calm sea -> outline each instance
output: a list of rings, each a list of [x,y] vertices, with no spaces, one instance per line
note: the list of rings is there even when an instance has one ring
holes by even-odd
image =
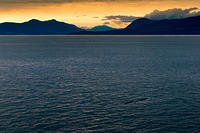
[[[196,133],[200,132],[200,36],[0,36],[0,132],[18,133],[25,132],[126,132],[139,132],[143,133],[156,132],[179,132]]]

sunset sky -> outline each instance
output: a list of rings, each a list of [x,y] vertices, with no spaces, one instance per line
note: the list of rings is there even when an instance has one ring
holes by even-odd
[[[200,0],[140,0],[0,0],[0,22],[22,22],[27,21],[34,18],[35,19],[44,20],[55,19],[59,21],[63,21],[69,23],[74,24],[80,27],[89,27],[106,24],[113,27],[124,27],[129,24],[131,19],[131,21],[139,17],[149,16],[145,14],[149,14],[157,8],[157,12],[153,12],[155,13],[169,9],[173,9],[169,11],[168,10],[168,14],[172,14],[173,17],[174,8],[182,8],[175,12],[183,16],[185,12],[189,13],[193,12],[199,14]]]

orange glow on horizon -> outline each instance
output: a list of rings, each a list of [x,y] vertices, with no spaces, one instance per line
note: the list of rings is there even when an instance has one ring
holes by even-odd
[[[156,9],[161,10],[165,10],[171,8],[184,8],[199,7],[200,2],[196,1],[197,0],[189,1],[183,0],[180,2],[176,2],[171,0],[163,1],[157,1],[153,0],[148,2],[144,0],[145,1],[138,1],[130,2],[132,1],[122,2],[76,2],[56,4],[51,4],[43,6],[43,5],[31,5],[19,7],[18,6],[14,7],[14,6],[6,9],[2,8],[0,10],[1,14],[0,15],[0,22],[22,22],[27,21],[34,18],[35,19],[43,20],[56,19],[56,20],[74,24],[80,27],[83,26],[88,27],[92,27],[98,25],[102,25],[105,21],[101,20],[106,16],[117,15],[122,15],[137,16],[142,17],[146,14],[151,12]],[[121,25],[119,25],[112,23],[108,25],[110,26],[119,28],[124,27],[130,23],[128,23]]]

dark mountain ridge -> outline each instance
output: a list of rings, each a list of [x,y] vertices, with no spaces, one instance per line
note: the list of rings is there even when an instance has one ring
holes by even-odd
[[[55,20],[44,21],[40,21],[35,19],[33,19],[27,22],[21,23],[13,23],[9,22],[3,23],[0,24],[0,35],[67,35],[71,34],[82,35],[200,35],[200,16],[194,16],[196,17],[191,17],[180,19],[174,19],[168,20],[170,19],[160,20],[153,20],[145,18],[141,18],[134,21],[124,29],[114,29],[107,31],[87,31],[80,28],[72,24],[68,24],[63,22],[59,22]]]
[[[85,30],[81,29],[74,25],[65,23],[64,22],[60,22],[55,20],[41,21],[34,19],[31,20],[27,22],[21,23],[15,23],[9,22],[1,23],[0,26],[0,34],[3,35],[46,35],[67,34],[75,33],[78,32],[83,31]]]
[[[163,20],[152,20],[144,18],[140,19],[137,20],[133,22],[122,31],[127,33],[134,34],[200,34],[200,16],[195,16],[197,17],[192,17],[181,19],[175,19],[171,20],[167,19]]]
[[[191,17],[180,19],[171,19],[157,20],[153,20],[146,18],[141,18],[134,21],[129,25],[125,28],[120,30],[114,30],[102,32],[80,32],[80,34],[93,34],[100,35],[98,34],[113,35],[155,35],[200,35],[200,16],[194,16],[196,17]]]

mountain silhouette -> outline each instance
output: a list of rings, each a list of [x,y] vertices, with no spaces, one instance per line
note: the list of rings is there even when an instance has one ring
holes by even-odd
[[[195,16],[197,17],[191,17],[182,19],[178,19],[168,20],[167,19],[163,20],[152,20],[144,18],[143,18],[136,20],[133,22],[122,31],[128,34],[200,34],[200,16]]]
[[[81,29],[74,25],[65,23],[63,22],[59,22],[53,19],[54,20],[42,21],[41,21],[34,19],[31,20],[27,22],[21,23],[15,23],[9,22],[1,23],[0,26],[0,34],[3,35],[48,35],[67,34],[74,33],[82,31],[84,31],[85,30]]]
[[[104,25],[99,25],[101,26],[96,26],[90,29],[87,29],[87,31],[105,31],[116,30],[116,28],[114,28]]]
[[[195,16],[197,17],[191,17],[180,19],[171,19],[157,20],[153,20],[146,18],[141,18],[134,21],[124,29],[115,30],[102,32],[79,32],[79,34],[105,34],[112,35],[116,34],[121,35],[195,35],[200,34],[200,16]]]
[[[41,21],[34,19],[31,20],[27,22],[21,23],[15,23],[9,22],[1,23],[0,26],[0,35],[66,35],[72,34],[87,35],[104,35],[102,34],[109,35],[196,35],[200,34],[200,16],[195,16],[197,17],[190,17],[182,19],[175,19],[153,20],[146,18],[141,18],[134,21],[124,29],[113,29],[110,27],[102,26],[98,26],[93,28],[89,31],[84,30],[72,24],[68,24],[63,22],[60,22],[55,20]]]

